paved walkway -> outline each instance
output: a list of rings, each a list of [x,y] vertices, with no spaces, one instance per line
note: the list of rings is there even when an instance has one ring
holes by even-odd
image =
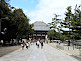
[[[48,45],[45,45],[44,50],[49,61],[81,61],[81,60],[78,60],[72,57],[71,56],[70,54],[66,54],[64,51],[57,49]],[[46,48],[47,47],[49,48]]]
[[[27,60],[28,61],[48,61],[46,56],[43,50],[43,49],[35,47],[30,54]]]
[[[61,51],[46,44],[44,44],[44,48],[43,49],[39,48],[36,47],[38,46],[33,45],[28,49],[25,48],[24,50],[20,49],[15,51],[0,58],[0,61],[80,61],[66,54]]]
[[[50,45],[57,48],[61,49],[71,54],[72,55],[76,56],[80,56],[81,54],[81,49],[79,49],[75,48],[75,45],[73,48],[72,44],[71,46],[68,46],[62,43],[60,45],[56,43],[49,43],[49,45]]]

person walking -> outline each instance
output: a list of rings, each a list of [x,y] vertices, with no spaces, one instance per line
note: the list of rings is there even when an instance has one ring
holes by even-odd
[[[43,41],[41,41],[41,48],[43,48]]]
[[[24,44],[25,46],[24,40],[21,44],[22,48],[23,51],[24,49]]]
[[[39,47],[40,42],[38,40],[37,43],[38,49]]]
[[[29,46],[27,47],[30,47],[30,43],[31,45],[30,41],[28,42]]]
[[[37,40],[36,42],[36,47],[37,45]]]
[[[27,43],[26,41],[26,47],[28,50],[29,45],[28,41]]]

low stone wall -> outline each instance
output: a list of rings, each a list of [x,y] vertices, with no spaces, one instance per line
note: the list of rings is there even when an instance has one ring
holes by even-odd
[[[81,57],[81,50],[79,50],[80,54]]]
[[[64,50],[63,46],[56,45],[57,48]]]
[[[56,48],[58,48],[64,50],[64,47],[59,45],[57,45],[53,43],[47,43],[50,45]]]
[[[73,51],[73,48],[69,46],[69,50],[68,51],[68,46],[64,46],[52,43],[50,43],[48,44],[54,47],[65,51],[66,52],[67,52],[75,56],[80,56],[81,58],[81,49],[74,49]]]

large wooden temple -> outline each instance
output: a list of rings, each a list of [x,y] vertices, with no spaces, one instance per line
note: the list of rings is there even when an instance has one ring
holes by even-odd
[[[42,21],[37,21],[33,23],[34,25],[33,29],[34,29],[33,39],[36,40],[47,40],[47,33],[50,29],[50,28],[47,24]]]

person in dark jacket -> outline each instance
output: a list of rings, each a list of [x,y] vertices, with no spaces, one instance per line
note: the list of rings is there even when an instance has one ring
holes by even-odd
[[[41,41],[41,48],[43,48],[43,41]]]

